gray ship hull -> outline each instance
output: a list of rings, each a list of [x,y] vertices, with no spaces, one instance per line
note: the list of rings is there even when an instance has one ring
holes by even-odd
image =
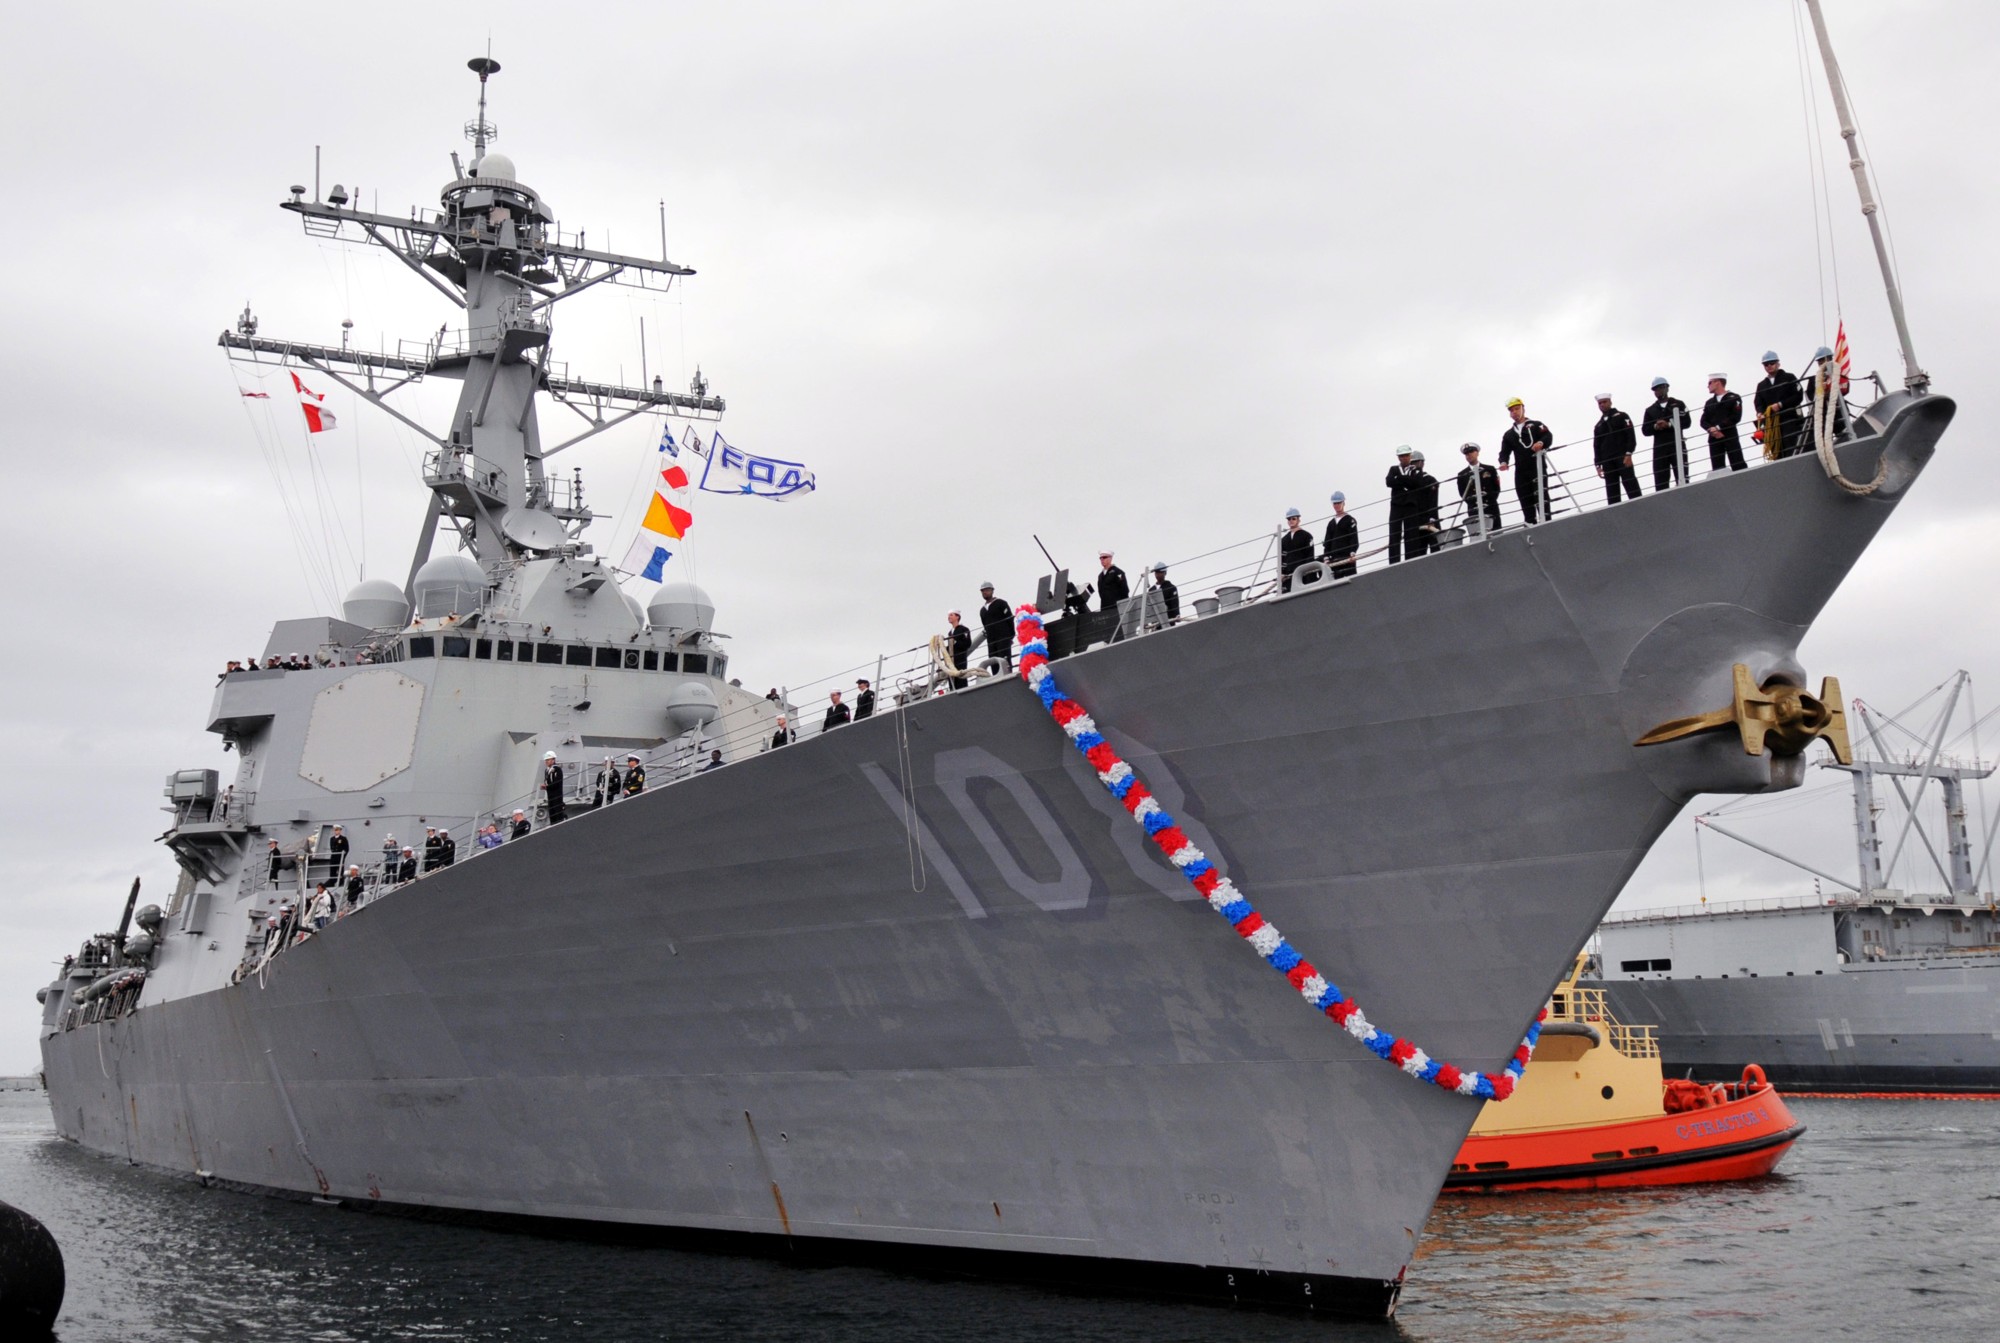
[[[1903,963],[1849,965],[1817,977],[1616,980],[1604,983],[1612,1009],[1624,1019],[1656,1023],[1666,1072],[1710,1081],[1736,1080],[1746,1063],[1757,1062],[1775,1085],[1792,1091],[2000,1093],[2000,956],[1979,964],[1953,965]]]
[[[919,705],[584,816],[401,889],[277,959],[261,977],[44,1037],[55,1124],[66,1137],[136,1161],[258,1187],[398,1205],[650,1228],[956,1266],[1374,1315],[1390,1309],[1418,1231],[1479,1104],[1401,1076],[1308,1008],[1155,856],[1020,684],[1004,682]],[[1774,765],[1710,736],[1639,751],[1630,743],[1651,724],[1727,701],[1730,664],[1796,677],[1795,644],[1933,450],[1950,402],[1898,403],[1891,488],[1863,500],[1839,494],[1809,457],[1709,481],[1059,661],[1057,675],[1260,910],[1381,1024],[1451,1062],[1495,1070],[1654,839],[1695,791],[1768,786]],[[1869,479],[1880,442],[1843,447],[1848,475]],[[919,825],[907,826],[901,795],[905,758]]]

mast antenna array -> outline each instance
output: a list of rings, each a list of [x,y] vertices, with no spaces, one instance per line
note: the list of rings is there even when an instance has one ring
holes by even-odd
[[[475,121],[466,126],[467,137],[473,141],[475,162],[485,154],[488,144],[499,137],[498,128],[488,121],[486,115],[486,87],[488,78],[502,69],[499,63],[488,55],[471,59],[468,63],[468,68],[478,75],[480,86],[477,116]]]
[[[458,329],[449,321],[422,341],[400,341],[396,352],[357,350],[344,333],[338,346],[261,338],[249,313],[218,339],[233,359],[314,369],[424,436],[433,447],[425,456],[424,477],[434,496],[410,572],[426,563],[438,526],[447,523],[487,570],[536,554],[581,551],[580,534],[593,518],[575,482],[547,474],[546,461],[569,447],[644,414],[680,414],[696,420],[717,420],[726,406],[699,381],[693,393],[670,392],[661,384],[630,387],[577,377],[551,357],[554,305],[603,283],[660,291],[695,271],[669,261],[588,248],[583,234],[562,231],[551,206],[523,181],[510,157],[489,150],[499,131],[487,118],[487,81],[502,68],[489,54],[467,61],[480,83],[477,117],[465,127],[476,157],[442,188],[437,210],[412,209],[406,218],[363,209],[338,186],[326,199],[305,199],[301,188],[281,203],[314,236],[383,247],[464,314]],[[393,392],[433,374],[463,383],[449,426],[434,431],[388,401]],[[542,392],[584,422],[554,444],[544,444],[535,405]]]

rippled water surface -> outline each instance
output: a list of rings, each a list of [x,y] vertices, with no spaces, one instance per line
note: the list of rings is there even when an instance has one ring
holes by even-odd
[[[1240,1313],[1216,1307],[1100,1299],[1028,1288],[578,1242],[409,1221],[218,1190],[83,1152],[54,1138],[41,1094],[0,1091],[0,1196],[44,1220],[63,1246],[71,1284],[57,1336],[65,1343],[259,1339],[368,1343],[378,1340],[933,1340],[1347,1340],[1736,1339],[2000,1340],[2000,1102],[1792,1101],[1810,1131],[1770,1179],[1747,1184],[1626,1193],[1445,1198],[1433,1215],[1394,1323],[1362,1325]]]

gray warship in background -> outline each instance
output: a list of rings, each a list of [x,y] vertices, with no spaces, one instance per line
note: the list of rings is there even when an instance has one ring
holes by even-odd
[[[1961,672],[1954,679],[1934,737],[1918,749],[1892,753],[1860,703],[1875,758],[1827,766],[1852,776],[1857,872],[1852,880],[1798,861],[1700,815],[1697,824],[1797,865],[1817,879],[1813,895],[1615,914],[1599,930],[1602,983],[1618,1015],[1656,1022],[1664,1068],[1705,1080],[1734,1080],[1746,1059],[1757,1059],[1773,1083],[1792,1091],[2000,1093],[2000,928],[1991,876],[1992,832],[1979,844],[1969,824],[1965,784],[1991,776],[1993,764],[1946,755],[1952,712],[1970,678]],[[1936,887],[1900,889],[1888,879],[1906,854],[1929,882],[1918,853],[1936,869]],[[1942,815],[1936,843],[1919,814],[1928,799]],[[1903,818],[1885,831],[1883,816]]]
[[[485,139],[484,60],[476,152],[429,213],[372,215],[337,190],[282,202],[312,232],[380,243],[464,309],[464,333],[388,356],[264,339],[247,317],[221,340],[234,356],[313,370],[380,406],[408,379],[461,378],[459,405],[426,459],[432,507],[407,587],[367,582],[332,616],[278,623],[269,651],[313,650],[312,667],[225,676],[206,717],[237,765],[227,784],[201,767],[171,777],[173,898],[87,944],[43,993],[43,1065],[56,1128],[87,1148],[224,1184],[395,1209],[638,1230],[691,1246],[888,1263],[1361,1315],[1391,1311],[1426,1214],[1481,1102],[1413,1082],[1299,1002],[1153,851],[1025,687],[997,675],[952,694],[914,667],[873,718],[769,751],[778,705],[734,688],[704,594],[670,583],[641,608],[581,537],[590,511],[550,473],[538,405],[582,410],[584,432],[647,412],[716,416],[720,399],[579,381],[547,362],[553,307],[598,282],[688,275],[667,262],[587,250]],[[1383,1025],[1462,1066],[1496,1070],[1655,838],[1694,794],[1793,787],[1829,717],[1794,656],[1799,639],[1912,485],[1954,413],[1910,357],[1907,389],[1882,396],[1822,451],[1485,536],[1400,565],[1278,591],[1239,574],[1165,623],[1142,590],[1134,620],[1050,623],[1061,683],[1256,905]],[[318,882],[335,823],[371,869],[381,842],[442,824],[459,837],[459,861],[404,885],[374,878],[362,907],[281,951],[270,926]],[[476,827],[530,802],[546,751],[578,773],[631,751],[649,761],[649,789],[486,851],[467,842]],[[1679,729],[1722,704],[1734,727]],[[442,523],[463,553],[429,553]]]

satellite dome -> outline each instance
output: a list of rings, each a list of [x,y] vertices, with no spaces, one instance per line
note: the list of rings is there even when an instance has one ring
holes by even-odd
[[[472,165],[471,175],[476,178],[493,179],[516,182],[517,178],[515,165],[509,156],[498,152],[488,152]]]
[[[646,622],[646,616],[645,609],[633,595],[620,589],[620,595],[633,617],[636,627],[643,628]]]
[[[714,692],[703,681],[685,680],[675,685],[668,698],[666,714],[671,725],[679,732],[687,732],[713,721],[719,715],[720,707]]]
[[[646,607],[647,618],[654,629],[700,630],[706,632],[711,630],[714,616],[714,605],[707,593],[693,582],[664,582]]]
[[[417,571],[412,585],[417,617],[433,619],[455,614],[468,614],[478,610],[486,583],[484,573],[476,561],[462,553],[433,557]]]
[[[343,602],[343,615],[348,622],[374,630],[400,629],[408,622],[409,604],[402,589],[387,580],[375,579],[362,582],[347,593]]]

